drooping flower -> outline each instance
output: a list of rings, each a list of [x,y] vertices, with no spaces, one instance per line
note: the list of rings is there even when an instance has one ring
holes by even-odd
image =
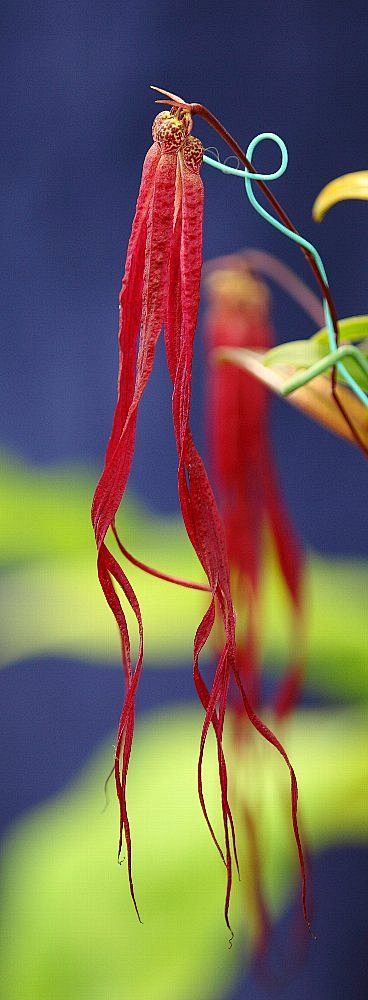
[[[125,836],[130,890],[137,912],[132,873],[131,839],[126,796],[126,787],[135,721],[135,699],[143,662],[143,624],[138,600],[126,574],[108,546],[106,536],[111,529],[123,554],[127,553],[116,531],[115,516],[126,489],[134,452],[138,408],[151,373],[157,340],[164,325],[167,362],[173,388],[172,404],[173,422],[178,455],[178,494],[187,533],[205,573],[208,584],[199,588],[209,590],[209,604],[194,637],[193,669],[195,686],[205,713],[200,743],[198,767],[198,791],[203,812],[214,841],[226,867],[225,919],[230,931],[229,906],[232,881],[233,855],[237,864],[234,827],[228,797],[227,771],[223,743],[225,715],[231,676],[235,679],[250,723],[281,753],[289,769],[291,782],[292,821],[302,873],[304,909],[306,913],[306,891],[303,853],[297,823],[297,784],[293,768],[281,743],[257,715],[237,668],[234,608],[230,588],[228,560],[223,526],[203,463],[195,447],[189,424],[193,345],[199,301],[202,254],[203,187],[199,172],[202,160],[202,144],[191,135],[192,119],[185,107],[158,114],[153,126],[153,144],[146,156],[129,245],[120,298],[118,398],[103,471],[95,492],[92,508],[92,518],[98,553],[98,575],[104,594],[119,627],[126,687],[125,699],[119,722],[114,771],[120,810],[119,856]],[[207,735],[211,725],[216,737],[223,825],[224,851],[218,840],[207,812],[202,781],[202,763]],[[223,639],[210,689],[206,684],[200,666],[200,654],[214,627],[216,617],[222,622]],[[123,607],[116,586],[120,588],[137,621],[139,636],[137,664],[132,665],[129,631]],[[160,574],[141,563],[141,568]]]
[[[271,709],[279,722],[293,710],[299,697],[304,671],[303,601],[304,556],[294,531],[280,488],[269,435],[268,418],[269,393],[265,385],[239,367],[218,363],[217,357],[228,350],[251,350],[256,353],[269,351],[274,341],[269,314],[269,290],[257,275],[257,268],[264,271],[280,283],[312,314],[321,318],[320,303],[298,278],[274,258],[256,251],[247,251],[205,263],[205,282],[208,304],[205,316],[206,345],[208,354],[207,423],[211,471],[225,531],[230,568],[232,592],[237,615],[237,634],[236,655],[237,669],[258,711],[262,703],[262,584],[264,577],[265,541],[270,537],[291,609],[291,626],[290,659],[276,690]],[[267,900],[256,812],[253,804],[244,800],[242,811],[249,872],[245,905],[252,905],[255,939],[253,957],[254,969],[273,983],[273,974],[268,970],[267,951],[272,929],[272,919]],[[251,732],[242,702],[234,686],[230,691],[234,735],[238,752],[243,742],[248,743]],[[263,776],[259,774],[259,787],[261,791]]]
[[[208,367],[208,435],[214,483],[225,530],[232,582],[232,592],[237,613],[238,627],[236,656],[239,672],[251,693],[252,703],[259,707],[261,694],[260,654],[261,626],[260,587],[263,576],[265,529],[269,531],[284,584],[290,600],[292,612],[292,654],[289,666],[276,694],[273,711],[280,719],[293,708],[298,697],[304,666],[302,631],[304,559],[280,490],[268,429],[268,393],[265,385],[235,366],[210,363]],[[246,254],[222,258],[207,265],[205,283],[209,301],[206,317],[206,341],[209,354],[225,348],[249,348],[255,351],[269,351],[274,340],[269,317],[269,295],[267,287],[252,271]]]
[[[356,439],[331,395],[328,371],[329,349],[328,333],[325,326],[306,341],[287,342],[273,348],[268,315],[268,292],[256,275],[260,271],[282,285],[310,316],[314,324],[323,322],[320,304],[313,294],[293,273],[269,255],[251,250],[213,261],[206,265],[209,304],[206,323],[210,362],[209,426],[214,476],[227,538],[233,585],[232,590],[238,614],[246,617],[246,628],[238,635],[237,648],[238,667],[252,682],[254,701],[260,695],[258,650],[253,638],[253,623],[260,618],[252,613],[259,577],[253,573],[261,554],[261,523],[267,519],[273,534],[281,572],[293,603],[296,646],[300,651],[303,578],[303,559],[278,488],[267,436],[265,409],[267,387],[282,392],[301,382],[288,398],[331,429],[355,443]],[[273,989],[278,978],[268,966],[267,951],[272,929],[272,919],[267,900],[259,836],[253,808],[244,797],[243,814],[251,875],[247,887],[254,906],[255,930],[254,968]],[[345,364],[363,390],[368,391],[367,341],[368,317],[356,316],[339,321],[341,344],[339,354],[346,350]],[[297,655],[280,684],[273,710],[278,718],[285,717],[295,705],[303,672],[303,658]],[[367,445],[368,425],[367,410],[346,385],[338,372],[338,390],[363,444]],[[298,962],[303,958],[305,943],[296,922],[293,929],[296,933],[293,953]],[[236,715],[235,736],[249,736],[243,720]],[[325,195],[331,202],[336,192],[332,190]],[[303,384],[309,372],[314,379]],[[360,345],[359,351],[349,346],[353,343]]]

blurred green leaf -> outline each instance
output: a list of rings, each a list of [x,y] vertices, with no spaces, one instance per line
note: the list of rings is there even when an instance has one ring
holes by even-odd
[[[249,923],[251,877],[246,873],[243,828],[237,819],[238,844],[243,860],[241,885],[234,880],[232,922],[237,936],[229,953],[223,915],[225,872],[211,841],[200,810],[196,790],[196,766],[201,720],[200,713],[182,708],[166,717],[156,714],[138,726],[129,779],[128,796],[133,835],[135,884],[144,926],[138,924],[129,896],[125,864],[119,869],[115,860],[117,813],[114,798],[106,812],[101,814],[103,777],[110,768],[114,744],[100,752],[71,788],[18,825],[5,846],[3,877],[1,980],[5,985],[7,1000],[129,1000],[216,1000],[246,960],[244,929]],[[311,847],[316,849],[328,842],[363,838],[367,832],[366,761],[368,746],[365,718],[353,711],[335,714],[309,713],[296,717],[283,735],[299,776],[301,818]],[[248,803],[258,803],[257,814],[261,822],[260,837],[269,903],[275,915],[281,911],[291,892],[296,865],[296,852],[290,827],[289,784],[286,768],[275,752],[257,737],[235,761],[229,752],[229,775],[232,783],[236,776],[239,807],[246,792]],[[215,747],[211,745],[206,760],[206,782],[208,809],[220,831],[218,782]]]
[[[213,362],[220,364],[231,364],[249,373],[269,389],[334,433],[356,444],[349,426],[332,397],[330,379],[324,374],[314,377],[303,386],[295,387],[294,377],[299,373],[295,364],[288,363],[268,365],[263,362],[269,353],[242,348],[220,347],[212,352]],[[363,444],[368,447],[368,412],[365,406],[346,385],[339,383],[339,398]],[[285,350],[290,350],[288,343]]]
[[[89,521],[89,510],[94,480],[82,470],[66,471],[25,470],[14,464],[3,465],[1,504],[3,513],[0,551],[3,567],[0,589],[0,613],[2,633],[0,663],[4,665],[22,658],[49,655],[77,657],[95,662],[120,663],[119,642],[115,624],[103,598],[97,579],[94,541]],[[367,649],[365,597],[368,577],[366,565],[342,560],[328,561],[312,556],[308,566],[306,631],[307,635],[308,681],[316,687],[337,694],[356,697],[368,694]],[[193,635],[206,605],[207,596],[155,580],[129,565],[129,575],[140,601],[145,624],[145,662],[169,666],[179,661],[191,663]],[[120,518],[125,544],[141,559],[170,573],[200,581],[203,577],[181,523],[176,518],[162,519],[150,516],[128,501]],[[265,582],[264,601],[264,656],[275,670],[287,662],[290,627],[290,609],[274,560],[270,560]],[[127,617],[135,638],[136,625],[128,610]]]
[[[287,342],[278,345],[267,352],[263,357],[263,364],[271,367],[279,365],[293,365],[296,369],[309,367],[323,358],[329,352],[325,348],[324,342],[321,344],[313,338]]]
[[[365,342],[368,335],[368,315],[359,315],[338,320],[338,325],[341,343],[350,342]],[[320,343],[327,351],[329,350],[328,333],[327,328],[325,327],[313,335],[312,342]],[[365,347],[365,354],[367,352]]]
[[[137,731],[129,782],[129,804],[134,850],[134,876],[143,925],[138,923],[129,895],[125,863],[120,868],[116,862],[118,819],[113,786],[110,793],[113,802],[102,816],[103,780],[111,767],[113,744],[96,758],[72,790],[38,812],[19,829],[7,853],[3,904],[4,934],[2,982],[7,984],[7,1000],[110,1000],[179,1000],[221,996],[223,984],[237,966],[241,941],[228,953],[228,934],[223,919],[224,869],[211,844],[200,810],[196,790],[196,755],[199,737],[199,718],[188,713],[175,715],[172,708],[170,720],[158,715]],[[207,799],[212,812],[217,791],[214,783]],[[240,928],[239,906],[234,915],[235,927]]]
[[[295,371],[308,368],[320,361],[330,353],[330,348],[327,328],[323,328],[309,339],[297,341],[286,342],[273,348],[263,356],[263,364],[268,367],[287,366],[291,365]],[[360,350],[367,357],[367,345],[365,339],[368,332],[368,316],[356,316],[339,321],[340,343],[357,341]],[[354,358],[345,357],[343,362],[345,367],[363,389],[368,390],[368,379]],[[337,379],[342,383],[346,381],[343,374],[337,369]]]

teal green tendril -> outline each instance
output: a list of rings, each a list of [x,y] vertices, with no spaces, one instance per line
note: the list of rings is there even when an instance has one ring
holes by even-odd
[[[254,151],[261,141],[268,139],[276,143],[281,153],[281,162],[279,168],[275,171],[267,174],[263,173],[251,173],[245,170],[232,167],[224,163],[214,160],[205,154],[203,158],[205,163],[224,173],[244,178],[246,193],[251,204],[260,215],[264,219],[280,232],[309,252],[313,257],[324,282],[328,287],[328,280],[322,260],[316,248],[307,240],[290,230],[268,212],[256,199],[253,188],[253,182],[258,180],[267,181],[275,180],[282,176],[286,170],[288,163],[288,152],[285,143],[276,133],[266,132],[255,136],[247,148],[247,158],[251,163]],[[336,366],[351,389],[364,405],[368,407],[368,397],[342,363],[336,360]],[[337,342],[331,314],[328,303],[324,298],[323,305],[328,335],[330,351],[336,359]]]

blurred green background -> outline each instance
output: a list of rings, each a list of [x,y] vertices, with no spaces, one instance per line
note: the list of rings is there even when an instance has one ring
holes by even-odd
[[[251,874],[242,815],[242,802],[249,804],[257,818],[267,899],[275,922],[294,897],[296,882],[296,855],[289,820],[287,772],[273,751],[259,740],[240,753],[229,739],[229,769],[237,817],[243,881],[234,884],[231,914],[236,936],[230,953],[223,918],[224,872],[205,828],[196,793],[196,768],[202,714],[188,700],[192,636],[203,606],[202,594],[181,591],[132,570],[131,577],[139,593],[146,626],[146,669],[159,685],[156,697],[149,691],[136,735],[129,784],[129,803],[133,833],[135,882],[144,925],[138,925],[129,897],[125,868],[115,864],[118,820],[113,787],[104,813],[103,783],[113,760],[114,738],[98,739],[109,727],[106,702],[103,725],[85,735],[86,714],[91,727],[94,718],[81,699],[74,662],[83,661],[87,688],[89,671],[94,689],[96,669],[109,679],[119,662],[118,638],[96,581],[94,544],[86,515],[95,477],[83,469],[30,470],[4,454],[1,505],[3,513],[1,605],[4,671],[9,677],[26,660],[13,685],[13,744],[8,748],[14,813],[23,811],[21,774],[39,765],[33,776],[34,802],[42,800],[46,773],[52,771],[51,789],[60,793],[30,811],[7,835],[4,850],[1,971],[6,998],[156,998],[223,997],[247,964],[254,932]],[[364,844],[367,832],[367,737],[364,701],[366,694],[365,565],[361,562],[310,556],[308,564],[308,669],[307,708],[297,714],[281,735],[299,776],[302,821],[309,850],[320,851],[330,844]],[[160,565],[164,551],[166,570],[199,580],[194,558],[179,521],[150,515],[130,500],[124,514],[125,544],[154,565]],[[264,589],[265,654],[270,684],[287,656],[288,606],[270,551]],[[41,719],[24,694],[24,670],[33,672],[39,662],[39,698],[45,691],[45,713],[33,747],[29,734]],[[210,743],[205,764],[209,810],[220,829],[215,746]],[[290,927],[284,933],[291,943],[284,956],[287,990],[299,960]],[[63,678],[67,683],[61,715],[54,703],[58,685],[47,681],[66,659]],[[79,772],[66,783],[60,758],[73,740],[72,770]],[[67,730],[61,728],[67,702],[77,699],[76,712]],[[117,720],[122,694],[120,674],[111,702]],[[165,691],[167,675],[174,673],[177,685]],[[44,725],[44,751],[34,753]]]

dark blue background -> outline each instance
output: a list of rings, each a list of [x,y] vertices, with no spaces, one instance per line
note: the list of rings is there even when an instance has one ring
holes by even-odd
[[[318,229],[311,221],[311,205],[320,188],[335,175],[367,167],[367,15],[365,3],[316,2],[232,3],[108,2],[3,2],[1,16],[1,58],[2,130],[5,152],[1,166],[1,290],[3,334],[1,408],[4,423],[0,441],[28,461],[43,464],[75,459],[101,466],[114,404],[117,361],[116,338],[118,292],[143,157],[149,143],[154,104],[148,85],[152,82],[210,106],[244,146],[258,131],[279,131],[289,146],[290,164],[287,175],[276,184],[276,193],[304,235],[318,243],[341,315],[368,312],[367,205],[360,202],[336,206]],[[273,433],[285,490],[304,541],[324,553],[367,554],[363,512],[366,508],[365,469],[361,455],[280,403],[273,406]],[[8,817],[50,791],[51,762],[44,748],[48,704],[59,704],[65,744],[61,757],[70,762],[63,780],[115,722],[120,702],[119,674],[94,672],[89,666],[46,664],[31,671],[29,663],[1,676],[1,686],[9,704],[27,681],[28,699],[37,703],[41,668],[45,713],[28,733],[28,755],[34,759],[38,784],[21,806],[8,796]],[[315,952],[307,971],[287,995],[294,998],[359,997],[360,955],[351,949],[364,913],[348,884],[356,869],[331,855],[326,863],[330,870],[329,899],[336,879],[340,887],[319,936],[329,944]],[[247,245],[274,251],[308,277],[301,254],[251,213],[240,183],[203,167],[206,192],[204,252],[207,259]],[[143,404],[132,484],[151,506],[167,512],[176,509],[175,451],[169,424],[169,387],[160,348],[154,381]],[[314,331],[307,319],[280,294],[274,294],[274,319],[279,339],[298,338]],[[196,437],[203,448],[201,338],[199,329],[195,369],[193,421]],[[80,742],[80,710],[72,716],[68,699],[60,700],[67,672],[73,683],[74,699],[85,707],[91,734],[84,748]],[[195,130],[206,145],[218,145],[222,158],[229,154],[207,127],[197,121]],[[273,152],[269,147],[259,154],[259,164],[268,170]],[[154,704],[155,694],[150,684],[144,707]],[[177,685],[173,676],[171,697],[177,697]],[[9,769],[9,790],[17,784]],[[106,691],[105,709],[101,709],[101,691]],[[343,897],[348,915],[338,908]]]
[[[35,3],[2,3],[1,91],[5,153],[2,163],[1,289],[2,319],[6,343],[1,408],[4,419],[3,441],[25,457],[41,463],[78,458],[101,465],[115,398],[117,298],[143,158],[148,145],[155,106],[148,85],[152,82],[209,105],[245,146],[255,133],[265,130],[279,131],[290,148],[290,170],[276,185],[277,194],[303,233],[318,242],[341,315],[366,312],[368,299],[367,206],[360,201],[335,207],[319,228],[311,222],[311,205],[321,186],[335,175],[367,166],[367,4],[338,5],[334,2],[198,4],[159,2],[62,2]],[[361,551],[363,546],[362,503],[365,470],[363,459],[350,448],[279,405],[273,423],[285,483],[302,535],[314,546],[331,551]],[[273,250],[310,277],[300,252],[258,218],[246,201],[241,182],[204,167],[206,194],[204,254],[208,258],[249,244]],[[169,423],[168,385],[160,351],[155,383],[145,399],[139,435],[139,463],[134,467],[133,484],[154,506],[171,511],[176,504],[175,454]],[[276,295],[274,313],[279,339],[294,338],[313,332],[310,322],[281,295]],[[193,414],[197,438],[201,444],[201,340],[199,332]],[[196,130],[206,144],[219,144],[216,135],[198,120]],[[277,155],[267,143],[258,160],[267,170]],[[330,498],[338,492],[340,502],[331,509]],[[159,442],[157,454],[152,457],[152,443]]]

